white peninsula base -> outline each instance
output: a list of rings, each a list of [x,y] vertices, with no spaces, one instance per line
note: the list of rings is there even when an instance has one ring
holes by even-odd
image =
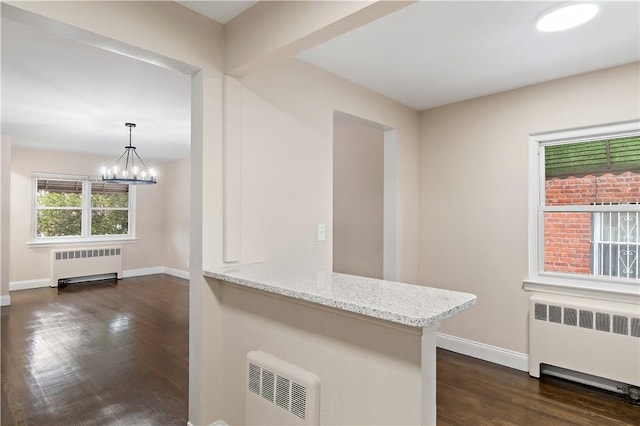
[[[470,294],[327,272],[290,271],[267,264],[254,264],[204,270],[204,275],[219,287],[222,331],[221,384],[223,391],[222,412],[215,415],[229,424],[246,424],[247,367],[246,356],[250,351],[262,351],[317,375],[320,381],[319,424],[393,424],[432,425],[436,423],[436,328],[441,321],[473,305],[477,298]]]

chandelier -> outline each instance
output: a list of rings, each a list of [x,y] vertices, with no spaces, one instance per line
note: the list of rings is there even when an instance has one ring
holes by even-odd
[[[125,151],[110,168],[102,167],[101,172],[103,181],[126,184],[155,184],[157,183],[155,170],[147,167],[136,151],[136,147],[131,145],[131,136],[132,128],[137,126],[135,123],[125,123],[125,126],[129,128],[129,145],[125,147]]]

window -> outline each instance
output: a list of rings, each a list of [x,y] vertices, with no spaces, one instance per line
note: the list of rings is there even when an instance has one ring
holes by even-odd
[[[115,239],[134,236],[133,227],[133,191],[125,184],[106,183],[90,177],[34,174],[34,242],[54,242]]]
[[[640,135],[639,122],[634,122],[570,131],[533,135],[530,140],[531,173],[530,198],[530,255],[529,268],[530,282],[611,292],[640,294]]]

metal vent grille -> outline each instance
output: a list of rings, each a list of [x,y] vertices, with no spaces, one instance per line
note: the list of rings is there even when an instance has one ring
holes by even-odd
[[[579,326],[582,328],[593,329],[593,312],[591,311],[580,310],[579,313]]]
[[[275,401],[274,400],[274,373],[268,370],[264,369],[262,371],[261,396],[271,402]]]
[[[308,394],[306,386],[300,384],[275,372],[253,363],[249,361],[248,366],[248,390],[294,415],[300,419],[305,420],[307,416],[307,396]]]
[[[289,410],[290,390],[290,382],[288,379],[278,376],[276,383],[276,404],[286,410]]]
[[[573,326],[577,326],[577,310],[573,308],[566,308],[565,306],[564,311],[564,324],[567,325]]]
[[[260,382],[261,372],[260,367],[254,364],[250,363],[249,365],[248,386],[249,390],[255,394],[260,395]]]
[[[605,313],[601,313],[597,312],[596,315],[596,330],[600,331],[609,332],[610,332],[610,315]]]
[[[630,335],[634,337],[639,337],[640,339],[640,318],[631,318],[631,324]]]
[[[293,382],[292,387],[291,412],[298,417],[305,420],[306,406],[306,388]]]
[[[57,251],[55,253],[55,260],[66,260],[88,258],[92,258],[110,256],[117,256],[121,255],[121,248],[108,248],[106,249],[93,249],[79,250]]]
[[[624,316],[614,315],[613,318],[613,333],[624,335],[628,335],[628,317]]]
[[[559,306],[555,306],[551,305],[549,308],[549,321],[552,322],[557,323],[561,323],[562,315],[562,308]]]
[[[595,312],[595,322],[594,319],[594,312],[589,310],[579,310],[575,308],[534,303],[534,318],[538,320],[573,326],[605,332],[640,338],[640,318],[601,312]]]
[[[546,321],[547,319],[547,305],[545,304],[535,303],[534,311],[535,319],[537,320],[541,320]]]

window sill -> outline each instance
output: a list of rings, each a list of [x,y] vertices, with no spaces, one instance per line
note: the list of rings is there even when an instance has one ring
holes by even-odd
[[[591,282],[584,284],[578,281],[567,281],[544,277],[537,277],[533,279],[528,279],[523,281],[523,290],[531,292],[545,293],[590,298],[600,300],[640,304],[640,285],[605,282]]]
[[[76,246],[87,246],[91,245],[93,246],[103,244],[126,244],[139,242],[139,239],[134,237],[117,237],[113,238],[93,239],[69,239],[59,240],[37,241],[31,241],[27,242],[27,248],[49,248],[54,247],[75,245]]]

